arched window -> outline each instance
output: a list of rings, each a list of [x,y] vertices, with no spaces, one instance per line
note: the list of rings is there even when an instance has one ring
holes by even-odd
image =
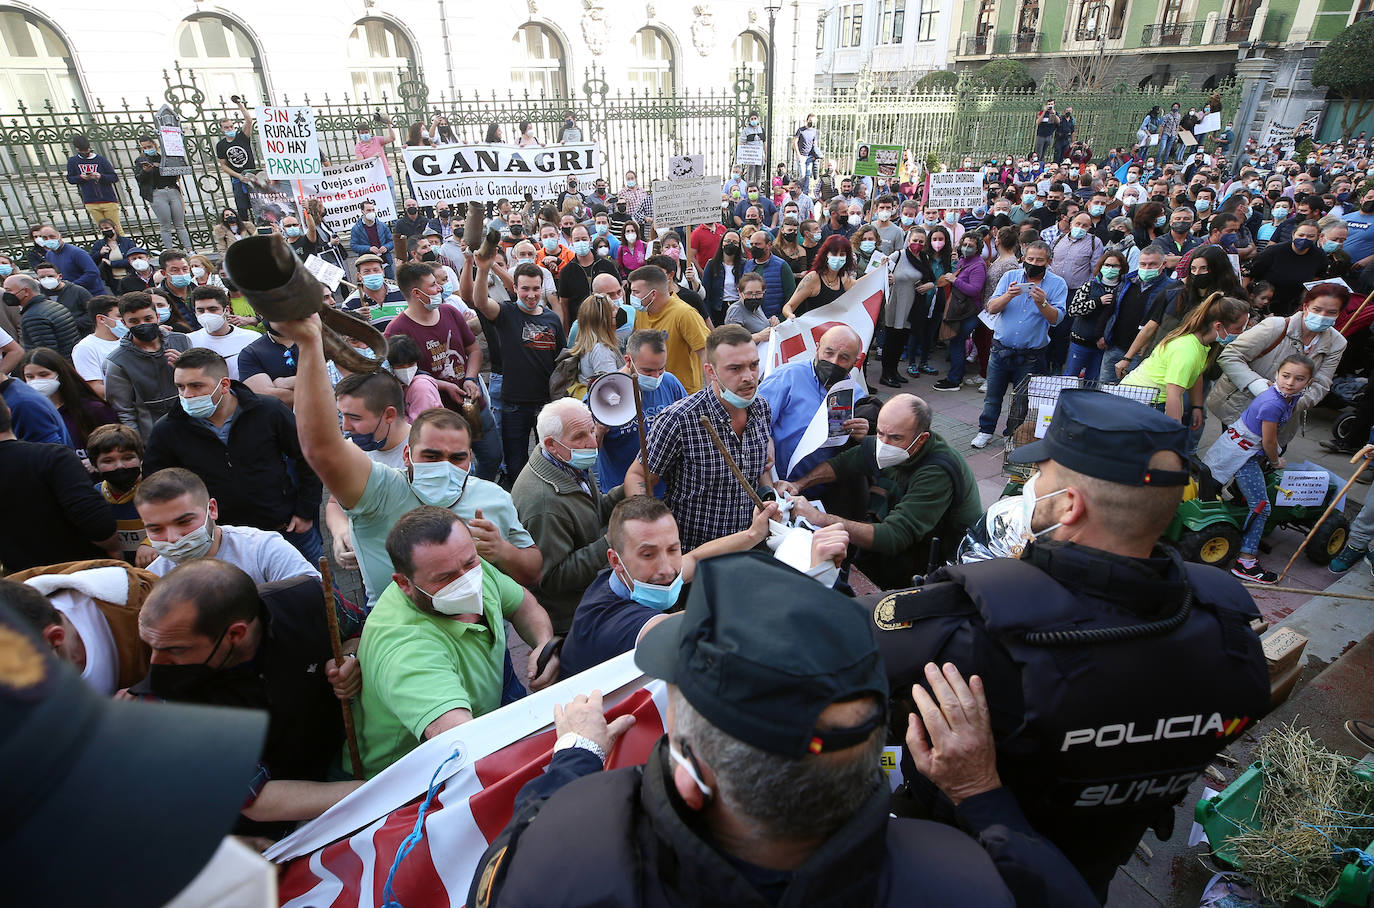
[[[224,17],[211,14],[195,14],[180,22],[175,37],[176,58],[181,67],[194,71],[199,88],[214,102],[237,94],[243,96],[250,107],[262,102],[268,95],[260,54],[254,42],[241,26]]]
[[[758,88],[763,86],[766,72],[767,50],[765,41],[752,31],[744,31],[737,36],[732,45],[733,64],[730,75],[732,83],[736,72],[743,68]]]
[[[70,50],[55,30],[43,20],[27,12],[11,9],[0,9],[0,55],[7,61],[0,71],[0,103],[6,111],[18,111],[18,101],[30,110],[41,110],[49,99],[56,110],[66,110],[74,103],[84,110],[86,103]]]
[[[646,27],[639,30],[631,39],[631,58],[628,69],[628,80],[631,88],[637,90],[646,89],[652,93],[661,91],[665,95],[671,95],[674,89],[675,63],[672,45],[661,31],[652,27]]]
[[[528,23],[517,30],[513,36],[512,61],[510,76],[512,86],[517,94],[527,90],[531,96],[566,97],[567,93],[564,63],[567,55],[561,41],[550,29],[536,23]]]
[[[414,72],[417,67],[414,50],[409,39],[396,25],[378,18],[366,18],[356,23],[347,42],[348,65],[352,93],[356,100],[366,94],[369,99],[377,99],[383,96],[393,99],[397,98],[398,71]]]
[[[1107,8],[1105,0],[1082,0],[1075,35],[1076,40],[1083,41],[1090,41],[1099,39],[1105,29]]]

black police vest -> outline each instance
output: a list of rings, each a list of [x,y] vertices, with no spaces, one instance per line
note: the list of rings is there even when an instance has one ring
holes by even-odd
[[[1257,615],[1252,599],[1236,581],[1215,568],[1191,564],[1184,566],[1194,602],[1179,626],[1163,632],[1121,639],[1125,628],[1143,623],[1104,601],[1077,595],[1028,561],[997,559],[973,565],[946,568],[943,576],[962,587],[975,606],[985,631],[1004,648],[1018,668],[1024,697],[1024,720],[1008,739],[999,739],[999,769],[1032,820],[1052,814],[1061,822],[1144,816],[1151,824],[1162,809],[1174,806],[1213,756],[1268,712],[1269,683],[1260,641],[1247,622]],[[1073,640],[1078,631],[1091,639]]]

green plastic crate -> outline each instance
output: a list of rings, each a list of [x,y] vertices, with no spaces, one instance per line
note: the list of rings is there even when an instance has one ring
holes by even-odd
[[[1195,807],[1195,819],[1204,828],[1216,859],[1239,871],[1246,869],[1237,859],[1229,840],[1240,826],[1249,826],[1254,820],[1262,783],[1262,769],[1256,762],[1222,792],[1214,797],[1200,800]],[[1333,890],[1324,897],[1298,893],[1295,898],[1307,903],[1325,908],[1342,903],[1365,906],[1374,888],[1374,868],[1351,862],[1344,867]],[[1374,769],[1355,769],[1357,775],[1374,783]],[[1364,849],[1374,854],[1374,841]]]

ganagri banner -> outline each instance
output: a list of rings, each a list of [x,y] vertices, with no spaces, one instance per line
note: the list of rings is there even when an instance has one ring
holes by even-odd
[[[528,194],[538,198],[546,198],[564,189],[570,176],[593,177],[600,168],[600,151],[596,143],[578,143],[557,146],[521,148],[504,144],[452,145],[433,147],[408,147],[404,151],[407,174],[414,189],[414,196],[422,205],[440,202],[493,201],[503,198],[520,199]]]

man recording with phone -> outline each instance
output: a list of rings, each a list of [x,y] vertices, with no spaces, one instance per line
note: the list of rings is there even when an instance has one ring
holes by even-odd
[[[986,448],[996,430],[1006,389],[1031,374],[1046,374],[1050,329],[1065,317],[1067,286],[1062,278],[1047,270],[1053,254],[1047,244],[1036,240],[1023,249],[1022,268],[1009,271],[1002,277],[985,310],[995,317],[993,342],[988,364],[986,401],[979,419],[979,432],[970,443],[975,448]]]

